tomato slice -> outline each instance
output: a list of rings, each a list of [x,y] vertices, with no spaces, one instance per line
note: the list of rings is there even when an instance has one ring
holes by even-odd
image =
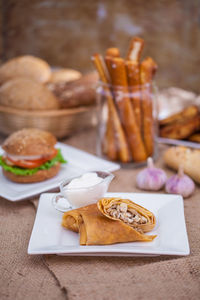
[[[54,158],[57,155],[58,151],[59,150],[55,149],[54,150],[52,154],[47,156],[40,159],[34,160],[13,160],[9,157],[6,156],[5,159],[13,165],[18,166],[23,168],[27,168],[30,169],[38,167],[45,163],[45,162],[50,160]]]

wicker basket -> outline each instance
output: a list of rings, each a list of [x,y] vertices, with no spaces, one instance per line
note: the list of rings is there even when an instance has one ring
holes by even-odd
[[[28,128],[33,127],[49,131],[54,134],[58,138],[63,138],[83,129],[96,125],[97,121],[96,114],[96,107],[94,106],[83,107],[70,109],[66,109],[43,111],[28,111],[22,110],[6,107],[0,106],[0,133],[7,136],[13,132],[19,130],[23,128]]]

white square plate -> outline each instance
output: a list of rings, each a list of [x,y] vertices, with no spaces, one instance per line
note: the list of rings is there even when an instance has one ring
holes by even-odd
[[[62,213],[57,211],[52,205],[51,201],[54,194],[52,193],[41,194],[35,222],[28,247],[28,254],[50,254],[88,256],[139,256],[170,255],[188,255],[190,251],[188,241],[184,215],[183,198],[178,195],[131,193],[107,193],[106,196],[111,197],[118,197],[127,198],[145,207],[154,213],[157,221],[154,230],[149,233],[157,236],[153,242],[141,242],[125,243],[102,246],[79,246],[79,235],[62,227],[61,225]]]
[[[118,164],[107,161],[83,151],[70,146],[66,145],[62,143],[57,143],[56,147],[61,149],[62,155],[67,161],[67,163],[62,165],[60,172],[54,177],[48,180],[41,182],[37,183],[25,184],[21,184],[12,182],[5,178],[2,173],[2,169],[0,166],[0,196],[1,196],[11,201],[18,201],[41,193],[42,192],[56,188],[63,180],[72,178],[70,177],[78,176],[83,173],[89,171],[96,170],[107,171],[111,172],[119,169],[120,167]],[[4,152],[0,146],[0,148],[0,155]]]

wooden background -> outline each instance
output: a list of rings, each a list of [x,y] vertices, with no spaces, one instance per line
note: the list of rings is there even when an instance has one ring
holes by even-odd
[[[97,51],[103,53],[108,46],[118,46],[123,54],[125,54],[130,38],[135,35],[139,35],[145,39],[146,43],[145,55],[150,55],[158,62],[159,70],[157,77],[158,86],[162,87],[174,85],[200,93],[200,87],[200,4],[200,0],[152,0],[148,1],[142,0],[117,0],[113,1],[93,0],[40,0],[1,0],[1,8],[0,22],[1,26],[0,45],[1,62],[13,57],[24,54],[33,54],[47,60],[53,66],[71,67],[85,72],[92,69],[90,58],[91,54]]]

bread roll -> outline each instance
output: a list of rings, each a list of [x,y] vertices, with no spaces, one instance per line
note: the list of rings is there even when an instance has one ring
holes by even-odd
[[[19,109],[28,110],[40,110],[57,109],[59,108],[59,104],[56,98],[50,90],[47,87],[40,83],[33,81],[29,79],[21,78],[13,79],[3,84],[0,88],[0,105]]]
[[[76,80],[80,78],[81,78],[82,74],[78,71],[71,69],[66,69],[65,68],[61,69],[52,71],[52,73],[49,81],[52,83],[68,82],[71,81]]]
[[[44,156],[52,152],[57,141],[54,135],[47,131],[42,130],[35,128],[25,128],[23,129],[15,132],[10,135],[4,142],[2,146],[3,150],[8,153],[12,155],[42,155]]]
[[[192,149],[184,147],[178,146],[180,147],[170,147],[164,154],[163,158],[166,165],[175,170],[178,170],[179,166],[182,165],[184,169],[184,172],[192,178],[198,183],[200,183],[200,150],[196,149]]]
[[[57,98],[59,103],[60,107],[65,109],[68,108],[75,108],[75,107],[91,105],[95,104],[96,100],[96,88],[98,80],[98,75],[96,72],[92,72],[82,76],[80,79],[71,81],[63,83],[64,82],[51,83],[47,86]]]
[[[49,65],[43,60],[39,58],[32,56],[28,55],[24,55],[26,56],[22,56],[11,59],[6,62],[2,65],[0,67],[0,84],[1,84],[11,79],[16,78],[22,77],[31,79],[38,82],[42,82],[43,83],[48,81],[51,75],[51,70]]]

